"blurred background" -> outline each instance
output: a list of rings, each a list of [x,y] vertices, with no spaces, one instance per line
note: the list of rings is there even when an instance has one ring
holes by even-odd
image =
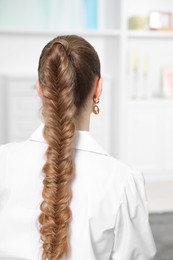
[[[100,104],[100,116],[92,116],[91,123],[91,131],[101,144],[112,155],[127,163],[135,166],[141,170],[145,177],[151,224],[158,251],[156,260],[173,260],[173,129],[173,0],[62,0],[0,0],[0,143],[23,141],[30,136],[35,129],[40,125],[41,119],[39,111],[41,104],[36,91],[37,70],[38,60],[42,49],[47,42],[58,35],[65,34],[78,34],[87,39],[97,50],[102,64],[103,92]]]

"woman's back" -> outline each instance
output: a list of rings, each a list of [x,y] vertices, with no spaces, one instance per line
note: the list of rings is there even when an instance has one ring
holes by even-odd
[[[69,260],[137,260],[144,260],[153,259],[155,252],[155,247],[148,220],[147,201],[146,201],[143,178],[140,171],[113,158],[106,153],[94,139],[89,131],[76,131],[75,137],[73,145],[74,151],[74,177],[71,184],[72,192],[72,199],[70,203],[72,214],[69,225],[69,241],[70,249]],[[40,213],[40,204],[42,200],[42,194],[44,174],[42,168],[45,161],[45,152],[48,146],[43,136],[43,123],[39,128],[34,132],[28,140],[20,143],[13,143],[0,146],[0,259],[6,259],[10,260],[15,259],[40,260],[42,251],[39,230],[38,216]]]

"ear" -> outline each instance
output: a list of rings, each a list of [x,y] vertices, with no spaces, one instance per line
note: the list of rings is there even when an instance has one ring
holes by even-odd
[[[93,100],[96,100],[94,99],[98,100],[100,98],[102,91],[102,82],[103,82],[102,78],[98,78],[96,81],[95,88],[93,95]]]
[[[42,97],[42,93],[40,83],[38,79],[36,82],[36,86],[38,94],[40,97],[41,98]]]

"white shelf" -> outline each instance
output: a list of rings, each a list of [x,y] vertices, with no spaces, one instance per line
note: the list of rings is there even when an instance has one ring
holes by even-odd
[[[0,35],[19,35],[23,36],[27,35],[32,36],[49,36],[62,35],[75,34],[80,35],[86,37],[118,37],[122,35],[122,34],[121,30],[111,30],[109,29],[101,30],[79,31],[41,31],[31,31],[13,30],[8,30],[0,29]]]
[[[173,97],[172,99],[162,98],[153,98],[149,99],[132,99],[127,101],[127,105],[130,106],[142,105],[142,106],[144,105],[149,106],[154,105],[165,106],[169,105],[173,106]]]
[[[173,33],[171,30],[170,32],[166,31],[140,31],[134,30],[130,30],[126,32],[125,35],[130,38],[148,38],[155,39],[153,38],[160,39],[158,38],[165,39],[173,39]]]
[[[158,38],[165,39],[173,39],[173,32],[168,32],[144,31],[140,31],[134,30],[124,31],[120,29],[110,29],[96,30],[92,30],[72,31],[62,31],[42,30],[25,30],[27,31],[21,30],[10,30],[0,29],[0,35],[19,35],[23,36],[27,35],[34,36],[50,36],[59,35],[76,34],[84,36],[99,37],[116,37],[125,36],[129,38],[148,38],[155,39],[153,38],[160,39]]]

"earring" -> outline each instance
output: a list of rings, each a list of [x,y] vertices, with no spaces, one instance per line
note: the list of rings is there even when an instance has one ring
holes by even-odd
[[[94,103],[95,103],[93,107],[93,113],[95,114],[99,114],[100,110],[97,104],[99,103],[99,98],[96,102],[94,99]]]

